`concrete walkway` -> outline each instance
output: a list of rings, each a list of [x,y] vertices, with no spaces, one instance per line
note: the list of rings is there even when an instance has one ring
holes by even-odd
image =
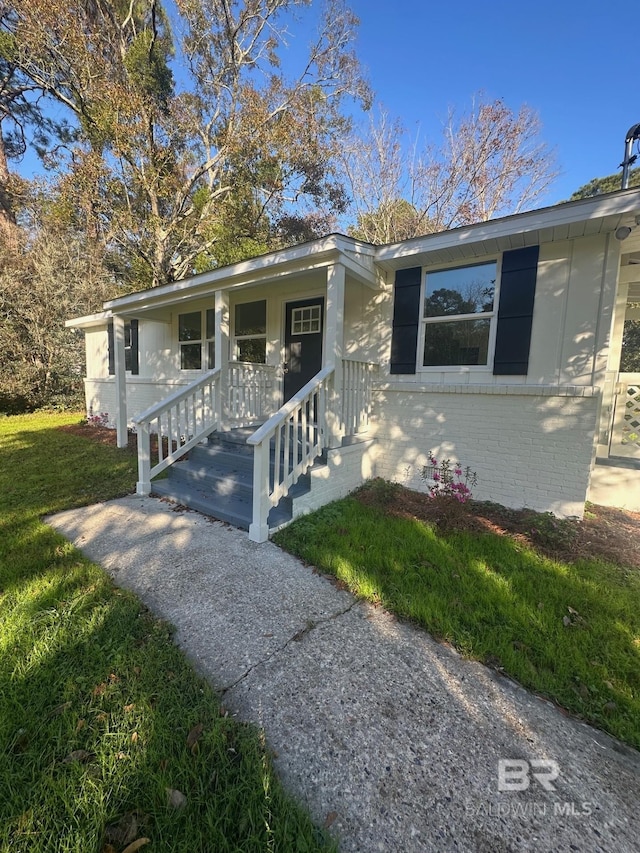
[[[223,694],[224,705],[240,717],[264,727],[283,784],[308,807],[317,823],[330,823],[343,851],[399,853],[418,851],[638,851],[640,844],[640,754],[564,714],[481,665],[467,661],[418,630],[369,605],[363,604],[272,544],[252,544],[242,532],[151,498],[131,497],[58,514],[48,522],[109,571],[118,585],[135,591],[154,612],[177,626],[177,641],[197,667]],[[533,770],[542,776],[525,775],[526,764],[504,781],[527,790],[499,790],[499,760],[547,761]],[[558,770],[552,791],[542,785]]]

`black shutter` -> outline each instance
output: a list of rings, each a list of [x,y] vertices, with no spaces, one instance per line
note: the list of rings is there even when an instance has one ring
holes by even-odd
[[[139,374],[139,346],[138,342],[139,338],[138,331],[139,321],[135,319],[130,320],[131,336],[131,372],[134,376]]]
[[[394,303],[390,368],[390,374],[415,374],[420,316],[420,302],[422,267],[416,267],[396,271],[394,291]]]
[[[539,247],[534,246],[503,253],[501,276],[497,331],[493,371],[493,375],[527,375],[528,368],[533,312],[534,305]]]
[[[109,375],[115,375],[115,357],[114,334],[113,320],[108,323],[108,371]]]

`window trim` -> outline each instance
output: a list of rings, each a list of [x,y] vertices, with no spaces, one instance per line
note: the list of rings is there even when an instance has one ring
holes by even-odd
[[[495,256],[488,256],[481,258],[475,258],[469,262],[453,262],[432,267],[423,265],[422,270],[419,312],[420,310],[418,342],[416,357],[416,374],[430,374],[448,372],[463,374],[472,373],[492,372],[493,368],[497,330],[502,260],[502,252]],[[424,317],[424,306],[426,297],[427,279],[428,274],[469,267],[481,266],[491,263],[496,263],[496,283],[494,293],[492,312],[485,312],[466,314],[447,315],[436,317]],[[490,319],[489,336],[487,347],[487,362],[479,365],[423,365],[426,330],[427,325],[439,323],[485,319]]]

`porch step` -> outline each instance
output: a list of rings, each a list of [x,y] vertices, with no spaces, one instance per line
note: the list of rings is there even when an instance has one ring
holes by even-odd
[[[252,519],[253,485],[253,447],[246,444],[246,439],[256,430],[255,426],[212,435],[207,443],[195,447],[190,453],[188,459],[176,463],[167,470],[167,479],[153,482],[153,492],[180,504],[248,531]],[[269,514],[269,527],[274,529],[292,518],[292,500],[310,490],[310,474],[299,478],[298,482]],[[272,483],[275,463],[275,452],[272,446],[270,470]],[[316,465],[326,464],[320,458]]]

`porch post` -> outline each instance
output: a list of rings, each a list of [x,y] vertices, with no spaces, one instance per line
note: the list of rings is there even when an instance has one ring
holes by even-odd
[[[123,317],[114,315],[113,320],[114,342],[114,363],[115,377],[117,446],[121,448],[127,447],[128,441],[127,424],[128,426],[127,411],[126,380],[124,322]]]
[[[229,373],[228,369],[229,361],[229,300],[228,291],[215,291],[215,366],[220,368],[220,373],[216,403],[216,415],[218,423],[218,429],[222,430],[226,425],[228,420],[228,401]]]
[[[593,368],[593,384],[601,386],[600,410],[597,423],[594,456],[598,453],[608,456],[611,437],[612,420],[615,404],[615,391],[618,379],[628,287],[620,278],[620,242],[608,234],[604,262],[598,319],[596,329],[595,352]]]
[[[326,346],[324,360],[325,365],[333,363],[335,367],[332,390],[328,397],[326,420],[328,434],[326,440],[326,444],[329,448],[340,447],[343,435],[342,416],[342,366],[344,330],[345,268],[341,263],[334,263],[327,268]]]

